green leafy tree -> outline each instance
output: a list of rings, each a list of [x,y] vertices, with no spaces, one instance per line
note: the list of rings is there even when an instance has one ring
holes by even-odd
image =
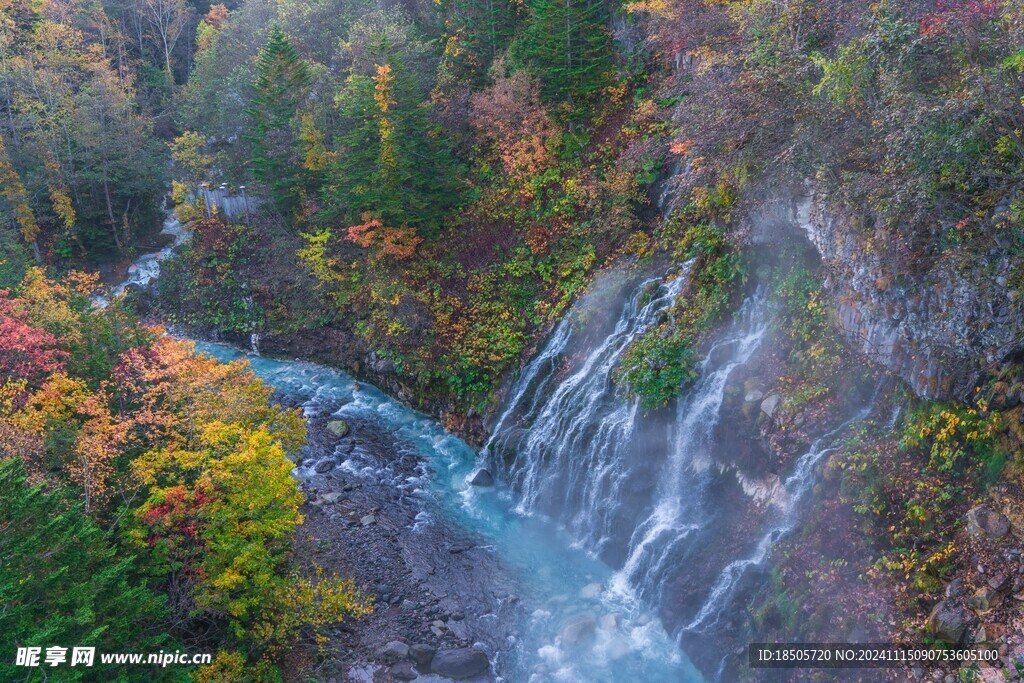
[[[281,30],[275,26],[271,30],[268,40],[257,61],[257,75],[253,85],[253,94],[247,114],[251,122],[245,137],[252,147],[251,168],[256,178],[269,187],[273,200],[283,212],[289,213],[296,208],[300,199],[304,181],[302,164],[297,154],[296,118],[307,96],[311,79],[307,63],[302,59]]]

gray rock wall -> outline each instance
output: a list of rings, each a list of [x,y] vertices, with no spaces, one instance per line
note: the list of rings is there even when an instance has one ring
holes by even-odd
[[[1009,249],[996,247],[981,255],[956,247],[946,250],[920,273],[892,272],[897,268],[884,259],[882,240],[873,241],[860,215],[831,201],[809,183],[802,190],[774,203],[769,215],[798,226],[818,251],[826,272],[826,286],[835,297],[840,322],[847,337],[859,345],[867,355],[907,381],[918,395],[933,399],[962,398],[970,395],[985,372],[994,370],[1012,356],[1024,350],[1024,330],[1020,302],[1021,293],[1008,287],[1013,265]],[[754,233],[757,238],[758,220],[754,220]]]

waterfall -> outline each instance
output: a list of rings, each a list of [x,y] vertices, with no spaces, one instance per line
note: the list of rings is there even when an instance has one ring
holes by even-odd
[[[622,354],[636,337],[649,328],[674,302],[686,282],[689,263],[680,275],[665,284],[658,279],[643,280],[625,301],[610,333],[565,378],[560,378],[560,361],[573,340],[572,315],[564,319],[536,359],[527,367],[511,392],[511,400],[499,419],[485,453],[514,451],[516,456],[506,474],[519,494],[519,512],[557,516],[557,511],[572,513],[560,520],[583,546],[596,552],[610,540],[615,526],[615,506],[606,503],[614,499],[628,471],[626,454],[639,413],[638,401],[621,399],[610,376]],[[516,429],[509,423],[515,416],[520,424],[529,424],[529,430]]]
[[[705,487],[709,477],[705,474],[710,460],[714,430],[718,423],[727,380],[736,367],[748,361],[761,344],[767,330],[768,309],[763,292],[759,292],[744,303],[736,320],[722,338],[711,347],[701,368],[701,379],[678,404],[676,420],[672,428],[671,453],[659,477],[659,485],[651,513],[636,529],[630,540],[628,556],[621,571],[617,573],[615,587],[622,592],[635,588],[646,594],[657,588],[657,580],[677,545],[700,527]]]
[[[519,511],[553,517],[571,533],[578,544],[597,555],[617,539],[625,542],[625,560],[613,586],[621,590],[650,587],[643,578],[656,575],[675,545],[698,527],[701,471],[705,469],[728,377],[735,367],[749,360],[767,331],[768,306],[761,291],[743,304],[736,321],[711,349],[701,368],[701,379],[679,404],[676,423],[668,426],[669,456],[660,471],[652,470],[637,447],[639,442],[659,441],[642,435],[650,419],[643,415],[636,400],[623,398],[612,382],[611,373],[630,342],[649,327],[672,304],[686,282],[685,274],[665,284],[656,279],[642,281],[627,298],[613,327],[563,378],[558,372],[573,342],[573,312],[562,321],[535,360],[528,365],[510,393],[510,398],[484,451],[494,457],[499,453],[511,458],[504,475],[518,495]],[[623,499],[646,479],[656,483],[647,508],[629,525],[631,501]]]
[[[709,592],[708,597],[697,614],[684,630],[689,631],[706,631],[713,626],[716,620],[728,604],[738,583],[746,570],[762,564],[774,544],[794,528],[798,521],[798,505],[813,486],[815,469],[822,460],[837,449],[839,437],[848,427],[869,417],[873,410],[886,380],[884,376],[877,386],[871,399],[856,414],[814,441],[806,452],[798,459],[793,472],[785,481],[783,487],[784,496],[782,505],[774,521],[770,523],[750,556],[730,563],[721,573]]]
[[[732,319],[707,347],[697,381],[676,402],[675,409],[647,413],[615,387],[611,376],[629,343],[658,322],[685,286],[687,269],[678,279],[620,283],[618,296],[603,295],[582,300],[571,310],[511,388],[485,451],[521,514],[555,522],[567,531],[571,544],[612,566],[607,593],[624,600],[638,600],[658,611],[666,627],[685,645],[696,642],[701,657],[713,671],[736,646],[721,637],[729,625],[722,617],[744,594],[738,589],[752,570],[764,565],[774,545],[799,522],[800,505],[813,486],[818,464],[836,449],[845,428],[869,415],[875,400],[814,441],[783,473],[771,472],[770,455],[757,436],[755,422],[758,412],[741,416],[735,406],[750,406],[742,387],[743,377],[756,376],[769,351],[774,307],[762,287],[748,297]],[[594,309],[617,306],[618,317],[606,323]]]

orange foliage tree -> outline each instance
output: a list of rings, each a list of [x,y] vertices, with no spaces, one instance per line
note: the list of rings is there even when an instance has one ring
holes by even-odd
[[[397,260],[404,260],[411,257],[422,240],[412,228],[400,228],[386,227],[378,220],[372,219],[362,224],[352,226],[347,229],[346,239],[363,248],[370,250],[373,258],[389,258]]]

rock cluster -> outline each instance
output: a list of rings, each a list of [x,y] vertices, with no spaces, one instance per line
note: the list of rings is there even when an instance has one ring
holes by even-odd
[[[958,576],[947,584],[943,599],[932,608],[925,624],[930,635],[944,643],[966,647],[980,645],[997,649],[1000,656],[998,666],[1010,671],[1017,665],[1024,667],[1024,620],[1017,618],[1024,603],[1024,551],[1015,547],[1007,547],[1014,539],[1012,521],[1003,514],[986,506],[977,506],[964,515],[965,531],[971,548],[976,551],[971,560],[971,570],[967,576]],[[983,680],[1006,680],[999,668],[989,667],[983,670]]]
[[[388,643],[376,652],[377,659],[390,667],[391,677],[398,680],[412,680],[422,675],[432,674],[451,680],[465,680],[475,678],[487,673],[490,667],[489,658],[485,652],[475,647],[468,647],[437,650],[428,644],[419,643],[411,645],[396,640]]]

